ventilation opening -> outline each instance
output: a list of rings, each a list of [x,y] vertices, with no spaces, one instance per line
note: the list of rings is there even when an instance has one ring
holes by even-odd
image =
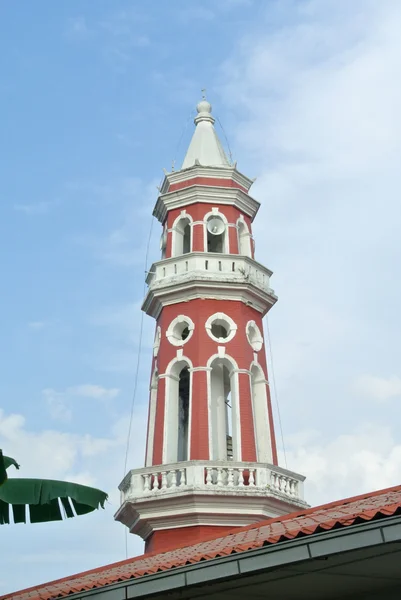
[[[191,228],[189,222],[185,225],[183,232],[183,254],[189,253],[191,248]]]
[[[181,340],[183,341],[187,339],[189,335],[190,331],[189,330],[189,326],[187,322],[183,321],[176,324],[173,329],[173,335],[176,340]]]
[[[225,386],[226,396],[225,400],[226,408],[226,448],[227,460],[233,460],[233,449],[232,426],[232,415],[231,392],[229,376],[227,368],[224,376],[229,379],[225,381]]]
[[[208,233],[207,248],[208,252],[213,253],[223,253],[224,239],[224,234],[216,235],[214,235],[209,232]]]
[[[178,392],[179,396],[178,409],[179,414],[178,417],[178,434],[177,461],[188,461],[188,440],[189,418],[190,379],[188,367],[184,367],[180,373],[179,378]]]
[[[180,315],[170,323],[170,325],[167,330],[166,333],[167,338],[172,345],[177,346],[181,346],[188,341],[191,337],[193,333],[194,329],[194,325],[191,319],[183,315]]]
[[[222,321],[218,320],[214,321],[211,326],[211,331],[212,335],[216,338],[220,338],[225,339],[228,337],[229,333],[229,326],[227,326],[227,324]]]
[[[222,219],[218,216],[214,216],[208,220],[207,225],[207,251],[213,253],[224,253],[225,225]]]
[[[226,365],[216,361],[213,365],[211,375],[211,395],[212,425],[212,454],[214,460],[233,460],[234,454],[234,449],[232,425],[233,423],[231,386],[230,373]]]
[[[191,229],[190,220],[187,218],[183,218],[178,221],[174,228],[173,239],[173,256],[179,256],[183,254],[189,253],[191,250]]]

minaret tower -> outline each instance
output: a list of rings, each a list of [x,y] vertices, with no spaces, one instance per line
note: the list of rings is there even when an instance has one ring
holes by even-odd
[[[142,309],[157,321],[153,355],[145,468],[131,470],[120,485],[122,502],[115,518],[146,540],[146,551],[162,551],[186,542],[192,543],[211,535],[304,508],[303,493],[303,477],[278,466],[262,321],[263,317],[278,300],[270,286],[271,271],[255,260],[252,225],[260,204],[248,194],[252,182],[229,162],[215,131],[211,104],[204,99],[197,105],[196,127],[181,169],[166,174],[153,213],[162,225],[161,247],[162,259],[151,266],[147,279],[148,290]]]

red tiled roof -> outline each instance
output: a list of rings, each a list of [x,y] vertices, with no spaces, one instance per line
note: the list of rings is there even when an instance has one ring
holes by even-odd
[[[346,527],[357,523],[395,515],[401,511],[401,486],[387,489],[339,501],[239,528],[235,528],[232,532],[221,537],[206,540],[191,546],[181,547],[159,554],[148,554],[109,565],[3,596],[0,600],[49,600],[127,580],[190,564],[231,554],[259,548],[265,545],[342,527]]]

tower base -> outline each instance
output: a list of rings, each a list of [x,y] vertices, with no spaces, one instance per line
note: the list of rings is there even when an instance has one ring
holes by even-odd
[[[140,535],[146,542],[146,551],[161,551],[186,542],[190,544],[215,533],[224,533],[233,527],[247,525],[300,510],[309,506],[303,501],[302,484],[305,477],[273,465],[257,463],[240,463],[227,461],[191,461],[130,471],[121,484],[122,503],[114,518],[125,524],[131,532]]]

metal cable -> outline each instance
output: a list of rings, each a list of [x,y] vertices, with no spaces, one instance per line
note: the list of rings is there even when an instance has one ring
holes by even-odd
[[[274,365],[272,348],[270,332],[267,314],[265,319],[268,338],[269,352],[270,356],[270,360],[272,379],[274,393],[278,418],[280,432],[284,458],[285,468],[287,468],[287,460],[284,439],[282,423],[280,408],[278,399],[277,388],[275,378]]]
[[[227,135],[226,134],[221,122],[218,116],[216,116],[216,119],[219,124],[224,136],[229,154],[230,163],[232,166],[233,162],[233,158],[230,146]]]
[[[127,437],[126,451],[125,456],[123,478],[126,474],[132,427],[135,402],[138,384],[140,365],[142,350],[144,315],[144,311],[141,311],[140,325],[137,355],[137,360],[134,381],[134,385],[131,406],[130,416]],[[147,243],[144,267],[145,265],[145,274],[147,271],[149,251],[152,234],[154,218],[152,217]],[[125,527],[125,550],[126,558],[128,558],[128,543],[127,530]],[[144,282],[142,296],[144,297],[146,290],[146,278]]]

